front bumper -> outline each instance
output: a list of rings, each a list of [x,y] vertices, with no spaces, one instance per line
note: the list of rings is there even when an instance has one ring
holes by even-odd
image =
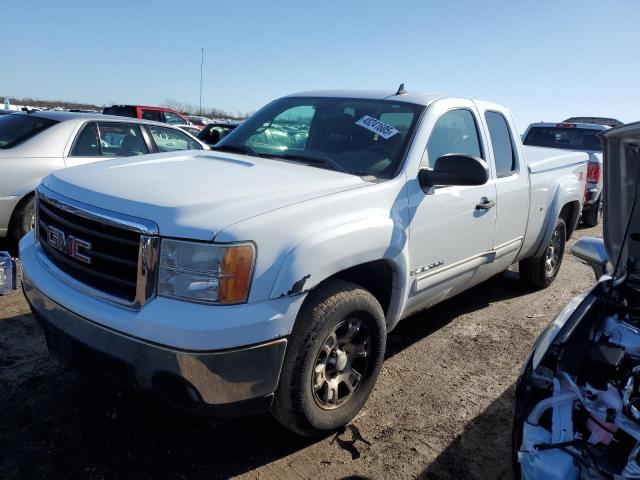
[[[271,397],[277,386],[287,341],[283,338],[252,346],[225,350],[207,351],[195,351],[181,350],[148,342],[107,328],[77,314],[54,301],[36,287],[27,272],[23,272],[23,291],[36,318],[44,329],[49,349],[53,354],[67,362],[97,363],[101,369],[133,381],[142,388],[150,390],[171,401],[186,407],[198,407],[215,406],[224,415],[262,411],[269,408]]]

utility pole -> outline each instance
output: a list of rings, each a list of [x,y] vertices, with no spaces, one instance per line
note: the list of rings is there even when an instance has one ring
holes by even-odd
[[[203,78],[203,71],[204,53],[204,49],[202,46],[201,51],[201,59],[200,80],[200,87],[199,108],[199,114],[202,115],[202,98]]]

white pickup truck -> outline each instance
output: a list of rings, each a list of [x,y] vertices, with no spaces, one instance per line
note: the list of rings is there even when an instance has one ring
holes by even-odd
[[[397,91],[346,91],[314,92],[288,96],[268,104],[222,140],[212,152],[183,152],[101,162],[52,173],[36,191],[37,230],[23,238],[20,245],[24,292],[47,337],[50,352],[67,361],[93,364],[187,408],[212,410],[224,415],[269,411],[286,426],[303,435],[318,435],[349,422],[363,406],[373,387],[384,359],[386,336],[403,318],[459,293],[519,262],[521,277],[539,288],[551,284],[559,269],[566,240],[576,226],[584,194],[588,154],[536,148],[523,149],[510,112],[500,105],[467,99]]]

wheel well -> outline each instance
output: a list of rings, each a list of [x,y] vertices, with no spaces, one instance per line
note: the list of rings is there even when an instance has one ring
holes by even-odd
[[[11,215],[8,227],[8,231],[11,232],[12,229],[16,220],[16,214],[24,205],[27,202],[35,196],[35,192],[31,192],[24,195],[19,201],[14,208]]]
[[[333,275],[327,279],[340,279],[354,283],[368,290],[378,301],[386,314],[390,304],[393,282],[394,271],[389,263],[383,260],[377,260],[348,268]]]
[[[580,206],[579,202],[576,201],[565,204],[560,212],[559,217],[564,219],[567,227],[567,240],[570,238],[574,230],[578,220]]]

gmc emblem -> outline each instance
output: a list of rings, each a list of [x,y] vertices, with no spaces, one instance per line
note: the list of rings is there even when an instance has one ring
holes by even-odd
[[[50,225],[46,227],[47,237],[47,243],[57,250],[70,257],[87,264],[91,264],[91,259],[89,256],[85,255],[80,252],[81,248],[87,251],[91,250],[92,246],[90,242],[83,240],[71,235],[67,235],[62,231]]]

